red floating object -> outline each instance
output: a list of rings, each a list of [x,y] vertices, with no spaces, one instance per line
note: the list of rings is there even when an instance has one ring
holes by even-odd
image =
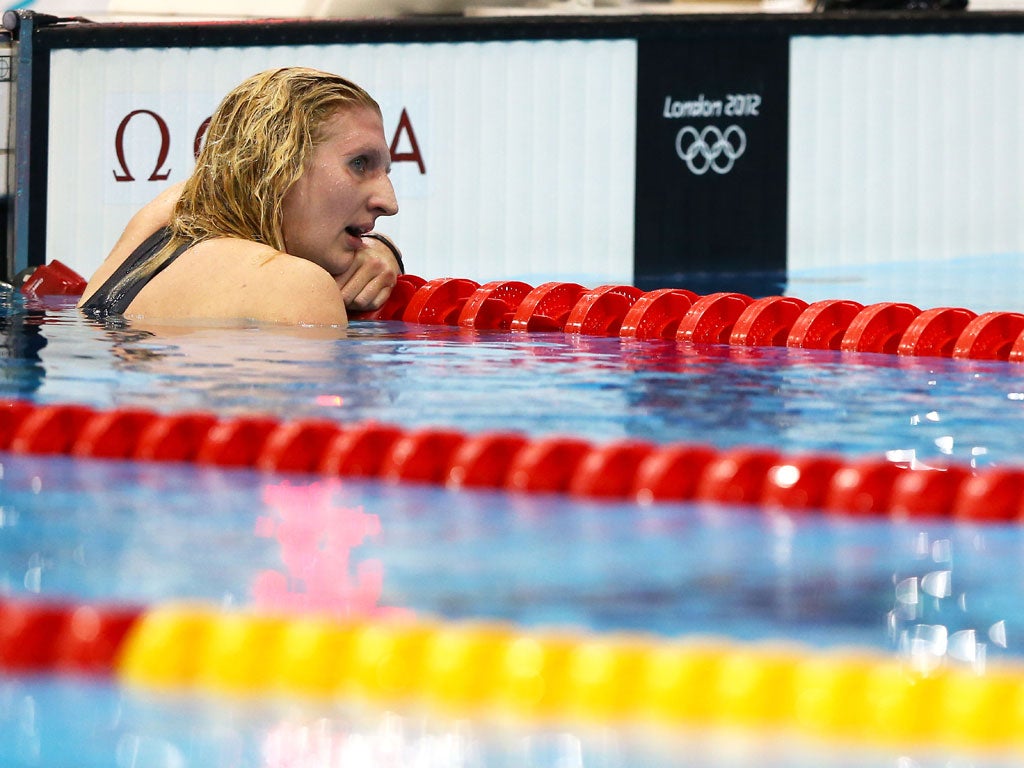
[[[1016,468],[996,468],[987,470],[965,478],[959,487],[953,502],[951,513],[954,519],[967,521],[990,522],[1019,521],[1024,513],[1024,469]]]
[[[256,467],[266,471],[297,472],[314,472],[320,466],[326,446],[342,431],[340,425],[332,421],[317,419],[312,419],[283,423],[279,425],[269,434],[256,460]]]
[[[473,487],[501,488],[506,485],[509,472],[516,455],[528,442],[523,435],[498,433],[500,434],[486,434],[468,437],[453,454],[447,473],[445,484],[450,488]]]
[[[402,318],[407,323],[455,325],[463,306],[476,289],[480,287],[478,283],[472,280],[459,278],[437,278],[426,283],[417,290],[410,300],[403,313]]]
[[[717,455],[713,448],[697,445],[670,445],[657,447],[638,465],[632,489],[633,493],[639,502],[644,503],[659,500],[688,500],[694,497],[698,483],[705,468]]]
[[[525,492],[565,492],[575,474],[580,463],[593,446],[580,439],[560,437],[551,437],[529,443],[516,453],[508,474],[506,487],[511,490]]]
[[[776,451],[760,449],[740,448],[723,453],[714,459],[705,467],[697,484],[695,499],[743,504],[752,504],[758,502],[762,496],[768,471],[779,462],[780,456]]]
[[[379,476],[384,459],[393,445],[403,434],[401,430],[394,426],[374,423],[365,423],[346,428],[325,447],[319,469],[322,473],[334,476],[363,477],[375,477]]]
[[[1009,352],[1008,361],[1013,362],[1024,362],[1024,331],[1021,334],[1014,343]]]
[[[689,310],[680,322],[676,336],[676,340],[707,344],[721,344],[728,343],[733,327],[742,313],[753,301],[751,297],[737,293],[720,292],[701,297],[694,302]]]
[[[844,465],[838,457],[814,455],[785,457],[767,471],[761,501],[766,507],[793,510],[821,509],[824,505],[834,475]]]
[[[242,417],[229,421],[219,422],[209,430],[196,455],[196,462],[221,466],[249,467],[254,465],[272,431],[278,427],[278,421],[268,417]]]
[[[649,339],[655,338],[675,340],[679,324],[694,302],[698,297],[696,293],[683,289],[661,289],[642,294],[631,307],[623,319],[619,333],[622,338]]]
[[[87,280],[69,267],[58,260],[54,259],[47,265],[42,265],[36,268],[28,279],[20,288],[20,292],[25,295],[39,297],[50,295],[62,295],[79,296],[83,294],[87,285]]]
[[[653,445],[637,441],[625,440],[594,448],[584,456],[569,484],[569,493],[577,496],[607,498],[625,498],[633,494],[633,487],[639,465],[655,450]]]
[[[987,312],[972,319],[967,325],[957,339],[951,357],[961,359],[990,360],[1007,361],[1016,342],[1024,330],[1024,314],[1013,312]]]
[[[104,674],[113,671],[126,636],[140,616],[141,610],[130,608],[116,608],[106,607],[98,609],[85,604],[67,608],[67,618],[63,625],[61,634],[55,640],[53,652],[55,668],[81,673]]]
[[[23,418],[11,441],[10,450],[20,453],[47,454],[61,454],[69,452],[84,425],[96,412],[92,409],[85,406],[64,404],[39,406]]]
[[[811,349],[825,349],[838,350],[843,337],[855,317],[864,308],[860,303],[850,300],[825,300],[810,304],[798,317],[791,330],[786,343],[788,347]]]
[[[618,335],[624,318],[632,306],[642,294],[641,289],[626,285],[604,285],[583,293],[570,311],[564,327],[566,333],[597,336],[614,336]]]
[[[209,432],[217,423],[216,417],[208,413],[179,413],[158,417],[142,429],[136,447],[134,457],[143,460],[166,461],[194,461]]]
[[[901,338],[896,353],[905,356],[920,356],[951,357],[957,340],[966,327],[977,315],[968,309],[947,307],[925,310],[912,321]]]
[[[84,424],[77,438],[71,447],[71,453],[77,456],[103,458],[130,458],[135,455],[139,441],[145,429],[159,418],[158,414],[148,410],[127,408],[95,414]]]
[[[69,612],[64,606],[46,602],[0,600],[0,669],[12,672],[37,672],[53,668],[56,641],[66,630]]]
[[[880,459],[866,459],[842,467],[833,476],[826,495],[824,507],[831,512],[852,515],[880,515],[888,511],[894,483],[901,472],[911,471],[886,460]]]
[[[518,281],[492,281],[481,286],[468,297],[460,312],[457,323],[462,328],[481,330],[497,329],[506,330],[510,328],[515,312],[525,298],[533,289],[529,284]]]
[[[790,331],[799,316],[808,306],[807,302],[797,298],[781,296],[770,296],[755,300],[747,306],[736,320],[729,338],[729,343],[736,346],[785,346]]]
[[[384,479],[432,483],[440,483],[445,477],[453,455],[466,438],[462,433],[450,430],[438,429],[424,429],[408,433],[396,440],[388,452],[381,466],[380,474]]]
[[[571,310],[585,290],[583,286],[574,283],[548,282],[534,288],[522,301],[516,311],[510,326],[512,331],[562,331]]]
[[[427,282],[422,278],[414,275],[403,274],[398,276],[396,283],[386,301],[379,309],[366,312],[355,312],[350,315],[351,319],[388,321],[393,320],[400,320],[407,306],[418,289]]]
[[[26,417],[35,410],[36,406],[26,401],[16,400],[12,401],[3,401],[0,405],[0,450],[8,450],[19,427]]]
[[[895,354],[906,331],[915,318],[921,314],[921,310],[911,304],[891,302],[884,302],[866,306],[856,315],[843,336],[839,348],[844,351],[888,353]]]
[[[950,466],[940,469],[927,469],[904,471],[897,476],[894,482],[889,507],[893,516],[902,518],[945,517],[951,515],[960,486],[971,475],[967,469],[956,466]]]

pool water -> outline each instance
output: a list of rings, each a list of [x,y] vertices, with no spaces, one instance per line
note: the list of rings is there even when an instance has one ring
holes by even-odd
[[[202,467],[3,454],[0,465],[0,595],[149,606],[186,597],[229,608],[502,620],[530,627],[798,643],[817,648],[863,647],[891,654],[916,667],[947,665],[983,673],[988,663],[1020,659],[1024,588],[1019,572],[1024,536],[1017,525],[857,519],[696,502],[643,505],[538,494],[530,495]],[[627,437],[657,443],[692,442],[888,458],[921,466],[950,462],[974,467],[1019,466],[1024,444],[1024,394],[1019,365],[768,348],[744,349],[545,334],[478,333],[392,322],[354,323],[345,339],[265,327],[148,328],[92,324],[65,303],[30,307],[8,296],[1,318],[0,397],[108,408],[138,406],[166,413],[200,409],[224,416],[251,414],[454,428],[466,433],[509,429],[529,436],[574,435],[599,443]],[[501,723],[355,703],[236,699],[210,694],[149,692],[96,679],[43,675],[0,679],[0,763],[7,765],[325,766],[342,765],[1012,765],[1019,755],[951,753],[920,743],[889,748],[815,743],[775,735],[668,732],[564,723]]]
[[[1019,424],[1024,423],[1024,390],[1015,364],[779,348],[698,347],[662,341],[625,342],[614,338],[571,336],[560,333],[517,334],[463,331],[443,326],[412,326],[394,322],[354,324],[344,340],[267,328],[186,328],[142,330],[96,327],[66,308],[48,312],[30,327],[24,317],[8,318],[7,339],[18,339],[32,326],[35,342],[12,341],[3,366],[0,396],[28,397],[38,402],[77,402],[101,408],[139,406],[163,412],[200,408],[222,415],[261,413],[284,419],[323,418],[349,423],[371,419],[408,426],[454,427],[467,432],[513,430],[532,436],[563,434],[599,441],[628,437],[654,442],[707,442],[716,446],[761,445],[788,451],[830,451],[853,457],[903,451],[924,461],[953,459],[974,464],[1019,464]]]

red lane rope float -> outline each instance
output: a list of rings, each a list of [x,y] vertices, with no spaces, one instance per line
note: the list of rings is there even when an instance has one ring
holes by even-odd
[[[463,328],[480,330],[491,329],[509,330],[516,311],[525,298],[533,289],[528,284],[517,281],[494,281],[482,285],[471,294],[462,307],[458,319],[458,325]]]
[[[959,337],[976,314],[968,309],[956,308],[935,308],[924,311],[911,322],[898,344],[898,355],[950,357]]]
[[[32,673],[54,671],[107,675],[114,671],[117,658],[126,637],[142,613],[140,609],[126,606],[93,606],[85,604],[69,604],[41,601],[22,601],[0,598],[0,669],[17,673]]]
[[[280,422],[268,417],[217,418],[195,413],[164,415],[136,408],[102,411],[71,404],[34,405],[23,401],[0,401],[0,451],[28,454],[61,454],[82,457],[186,462],[263,470],[434,484],[454,489],[468,487],[565,494],[583,498],[640,502],[697,501],[758,506],[771,510],[806,511],[848,516],[942,517],[974,521],[1014,521],[1024,519],[1024,468],[975,470],[953,464],[926,469],[915,469],[877,457],[850,459],[824,454],[786,455],[767,448],[745,447],[717,450],[705,445],[652,443],[626,439],[599,445],[574,437],[552,436],[535,439],[512,433],[467,434],[450,429],[403,430],[395,426],[370,422],[348,425],[313,419]]]
[[[449,278],[439,278],[427,282],[414,293],[402,315],[403,321],[411,323],[456,325],[463,306],[476,289],[480,287],[478,283],[469,279]]]
[[[583,293],[573,307],[568,316],[563,330],[567,333],[602,336],[614,336],[618,335],[625,317],[633,305],[643,292],[635,287],[619,285],[605,285]]]
[[[727,343],[733,328],[742,313],[753,301],[751,297],[737,293],[720,292],[701,297],[695,301],[681,321],[676,336],[677,340],[698,343]]]
[[[570,312],[586,289],[582,286],[575,283],[548,282],[534,288],[520,303],[510,324],[512,331],[562,331]]]
[[[79,296],[83,294],[87,284],[86,279],[59,260],[54,259],[46,265],[42,265],[36,268],[28,279],[20,288],[20,292],[27,296],[38,297],[49,295],[62,295]]]
[[[800,315],[808,306],[807,302],[793,297],[769,296],[754,301],[747,306],[737,319],[729,338],[729,344],[737,346],[784,346],[791,330]]]
[[[402,319],[407,322],[457,325],[464,328],[524,331],[562,331],[580,335],[617,336],[626,339],[663,339],[737,346],[778,346],[920,356],[1024,362],[1024,312],[990,312],[979,315],[965,308],[942,307],[923,310],[902,302],[883,302],[865,306],[852,300],[825,300],[810,304],[796,297],[770,296],[756,300],[743,294],[723,292],[701,296],[683,289],[661,289],[644,293],[628,285],[605,285],[589,290],[576,283],[548,282],[534,288],[520,281],[496,281],[482,285],[461,278],[440,278],[427,282],[416,276],[402,275],[384,307],[373,313],[356,314],[352,317],[371,319]]]
[[[827,349],[838,350],[844,334],[863,307],[860,303],[848,300],[823,300],[809,305],[798,317],[792,328],[786,342],[787,346],[811,349]]]
[[[642,294],[637,298],[623,319],[620,328],[620,336],[624,338],[645,339],[657,338],[666,339],[675,339],[679,324],[698,296],[692,291],[681,289],[661,289]]]
[[[970,321],[956,341],[953,351],[953,358],[997,360],[1008,360],[1010,353],[1024,329],[1024,315],[1012,312],[990,312],[981,315]]]
[[[157,419],[157,414],[139,409],[127,408],[98,414],[88,420],[73,443],[70,453],[74,455],[101,458],[128,458],[136,452],[140,440],[147,427]]]
[[[495,329],[519,331],[556,331],[637,339],[657,338],[739,346],[775,346],[1020,362],[1024,362],[1024,313],[990,312],[980,315],[963,308],[940,307],[923,311],[906,303],[886,302],[865,306],[851,300],[826,300],[810,304],[792,297],[773,296],[757,300],[739,293],[717,293],[702,297],[681,289],[665,289],[644,293],[632,286],[608,285],[589,290],[575,283],[549,282],[533,288],[519,281],[496,281],[483,285],[465,278],[439,278],[428,281],[414,275],[400,275],[386,303],[376,311],[351,314],[354,319],[401,320],[411,323],[456,325],[468,329]],[[20,290],[28,296],[75,295],[82,293],[87,281],[61,262],[55,260],[39,268]],[[58,418],[75,418],[65,413]]]
[[[886,353],[897,354],[900,341],[912,322],[921,314],[921,310],[914,306],[906,303],[884,302],[865,307],[856,314],[841,339],[840,349],[844,351]]]

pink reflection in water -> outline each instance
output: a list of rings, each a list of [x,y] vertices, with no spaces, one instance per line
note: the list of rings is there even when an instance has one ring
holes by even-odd
[[[260,537],[277,539],[281,546],[282,559],[286,572],[268,569],[258,574],[253,585],[255,605],[268,610],[328,613],[335,616],[390,615],[408,613],[403,609],[379,606],[383,583],[383,565],[378,559],[368,558],[356,563],[353,575],[352,550],[381,531],[379,517],[365,512],[361,506],[351,507],[338,504],[333,497],[341,487],[340,481],[333,480],[295,486],[284,483],[269,484],[263,488],[263,501],[276,514],[258,517],[255,533]]]

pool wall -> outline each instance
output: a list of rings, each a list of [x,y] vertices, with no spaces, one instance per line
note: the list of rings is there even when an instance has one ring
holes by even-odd
[[[222,94],[250,73],[273,65],[304,64],[340,71],[367,86],[381,101],[403,210],[380,227],[399,238],[417,275],[631,283],[647,288],[682,285],[704,290],[743,289],[742,276],[772,276],[777,284],[789,273],[831,265],[939,261],[1019,252],[1024,235],[1017,212],[1024,157],[1015,144],[1024,120],[1016,105],[1024,59],[1024,15],[1011,13],[915,13],[517,18],[416,17],[391,20],[133,24],[42,23],[43,18],[19,11],[16,37],[16,157],[6,274],[57,258],[86,275],[104,258],[133,209],[188,173],[207,118]],[[719,283],[694,283],[695,275],[722,274]]]

